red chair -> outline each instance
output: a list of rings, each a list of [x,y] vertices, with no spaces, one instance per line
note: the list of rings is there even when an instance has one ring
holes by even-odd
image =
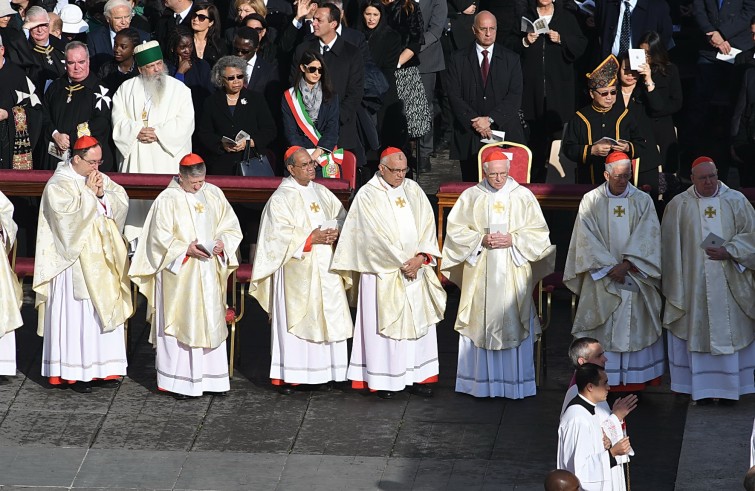
[[[478,153],[478,174],[480,182],[483,178],[482,165],[482,155],[485,150],[492,147],[500,147],[506,155],[510,157],[510,163],[509,176],[521,184],[529,183],[532,159],[532,151],[525,145],[517,143],[504,141],[502,142],[491,143],[483,146]]]
[[[356,174],[357,164],[355,155],[352,152],[344,150],[344,154],[343,161],[341,165],[341,178],[348,181],[351,189],[356,189]]]

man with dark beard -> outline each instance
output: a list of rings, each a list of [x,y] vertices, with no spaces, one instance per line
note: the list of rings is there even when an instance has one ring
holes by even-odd
[[[103,162],[101,166],[102,171],[109,172],[113,169],[113,160],[112,151],[108,143],[111,130],[110,112],[111,106],[110,94],[95,75],[90,72],[90,61],[87,46],[79,41],[72,41],[65,46],[65,67],[66,75],[54,81],[45,93],[44,101],[45,111],[45,119],[43,127],[45,158],[44,169],[54,170],[61,159],[50,153],[60,155],[73,147],[77,139],[83,136],[93,136],[100,142]],[[48,146],[54,146],[54,152],[47,152]]]
[[[114,95],[112,112],[113,136],[117,152],[118,169],[122,172],[163,174],[176,174],[179,169],[179,161],[185,155],[191,153],[191,139],[194,129],[194,112],[190,90],[181,82],[167,75],[160,46],[155,40],[135,47],[134,57],[139,69],[139,76],[124,82]],[[152,202],[143,200],[131,200],[125,228],[125,236],[131,243],[138,237]]]

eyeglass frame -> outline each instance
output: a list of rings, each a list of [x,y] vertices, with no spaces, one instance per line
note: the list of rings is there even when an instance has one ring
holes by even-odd
[[[385,164],[379,164],[394,175],[406,174],[410,168],[406,167],[402,169],[396,169],[389,167]]]

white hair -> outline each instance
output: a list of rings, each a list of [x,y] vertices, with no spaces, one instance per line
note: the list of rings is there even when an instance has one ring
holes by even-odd
[[[112,10],[119,7],[125,7],[131,12],[132,7],[128,1],[124,0],[108,0],[104,6],[104,14],[107,19],[110,19]]]
[[[399,153],[393,153],[381,158],[379,162],[379,165],[387,166],[388,161],[393,158],[398,158],[399,155],[405,159],[405,156],[403,152]]]
[[[629,168],[631,171],[631,161],[629,160],[621,160],[615,162],[609,163],[605,163],[605,171],[609,173],[611,175],[613,175],[612,171],[617,167],[621,167],[625,166]]]
[[[487,174],[488,170],[488,164],[491,162],[495,162],[493,161],[487,161],[482,163],[482,168],[484,173]],[[506,172],[509,172],[510,170],[511,161],[507,159],[502,161],[506,163]]]
[[[47,11],[43,7],[37,6],[31,6],[26,13],[26,21],[30,21],[32,17],[35,18],[44,18],[49,24],[49,15]]]

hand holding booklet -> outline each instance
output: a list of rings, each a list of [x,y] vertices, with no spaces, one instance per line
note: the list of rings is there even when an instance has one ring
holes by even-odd
[[[337,229],[338,229],[338,224],[337,220],[333,219],[331,220],[327,220],[320,225],[320,230]]]
[[[603,144],[607,143],[612,145],[619,145],[623,143],[628,143],[627,140],[623,140],[623,139],[618,140],[608,137],[603,137],[598,141],[594,143],[597,144]]]
[[[222,137],[222,143],[226,143],[229,144],[234,145],[243,141],[250,138],[249,134],[242,130],[240,130],[234,138],[236,139],[225,136]]]
[[[525,17],[521,17],[521,31],[527,33],[543,34],[549,32],[548,19],[541,17],[537,19],[533,22]]]
[[[724,239],[711,232],[703,241],[700,245],[701,249],[713,248],[717,248],[723,246]]]
[[[204,243],[197,242],[196,247],[198,249],[208,255],[210,258],[214,256],[213,251],[213,250],[215,246],[215,240],[211,240]]]

